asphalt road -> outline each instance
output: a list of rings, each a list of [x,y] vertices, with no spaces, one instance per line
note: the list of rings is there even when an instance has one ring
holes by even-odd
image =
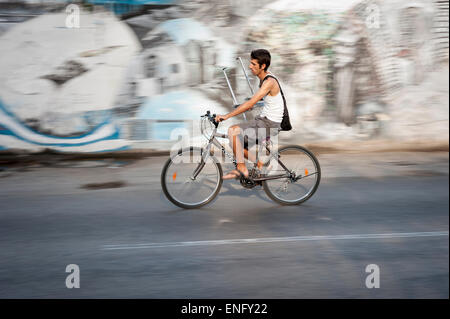
[[[261,188],[245,190],[235,181],[226,181],[216,201],[199,210],[180,210],[166,200],[161,190],[159,179],[161,170],[166,158],[158,157],[132,162],[94,161],[55,163],[47,167],[5,168],[0,169],[0,298],[449,298],[449,202],[448,153],[387,153],[383,154],[325,154],[319,156],[323,177],[317,193],[303,205],[292,207],[280,206],[270,200]],[[80,288],[67,289],[66,284],[66,267],[74,263],[80,268]],[[372,264],[378,265],[380,287],[370,289],[366,287],[366,267]],[[110,188],[91,190],[82,186],[91,183],[109,183]]]

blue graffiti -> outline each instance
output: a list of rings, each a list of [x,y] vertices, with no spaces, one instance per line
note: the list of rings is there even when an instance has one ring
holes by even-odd
[[[90,145],[98,142],[120,140],[120,130],[118,126],[113,124],[108,120],[98,125],[91,131],[78,136],[70,137],[61,137],[42,134],[23,124],[11,111],[7,109],[0,100],[0,118],[2,125],[0,125],[0,135],[13,137],[15,140],[19,140],[34,145],[52,147],[76,147]],[[116,147],[105,146],[106,149],[99,150],[102,152],[122,150],[128,148],[128,146],[119,145]],[[88,138],[92,136],[92,139],[88,141],[82,141],[83,138]],[[0,145],[3,150],[9,147],[7,145]],[[99,131],[103,129],[106,131]]]

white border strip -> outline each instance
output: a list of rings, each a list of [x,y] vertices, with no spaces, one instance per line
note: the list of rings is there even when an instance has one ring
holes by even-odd
[[[132,244],[128,244],[106,245],[102,246],[102,250],[114,250],[137,249],[162,248],[177,247],[208,246],[236,244],[263,243],[286,242],[311,241],[330,240],[378,239],[406,238],[429,237],[449,236],[449,231],[437,231],[435,232],[424,232],[402,233],[372,234],[337,235],[319,236],[306,236],[284,237],[265,238],[235,239],[223,240],[201,241],[171,242]]]

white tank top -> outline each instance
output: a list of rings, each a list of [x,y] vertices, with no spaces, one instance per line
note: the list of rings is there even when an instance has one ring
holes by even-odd
[[[268,93],[264,99],[265,103],[263,108],[261,112],[261,116],[265,116],[266,117],[270,120],[274,122],[281,123],[283,118],[284,110],[284,104],[283,99],[281,93],[281,89],[280,87],[280,92],[275,96],[270,96]]]

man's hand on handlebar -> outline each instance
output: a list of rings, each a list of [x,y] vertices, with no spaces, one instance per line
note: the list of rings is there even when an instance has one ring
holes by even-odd
[[[215,118],[215,120],[217,123],[227,120],[229,117],[226,115],[217,115]]]

